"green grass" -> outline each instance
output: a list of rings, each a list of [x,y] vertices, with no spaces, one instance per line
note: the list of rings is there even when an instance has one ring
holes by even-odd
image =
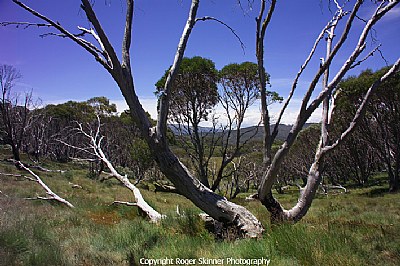
[[[241,194],[235,201],[250,209],[266,227],[265,233],[261,239],[243,239],[234,241],[218,240],[204,228],[204,224],[198,217],[199,210],[190,201],[179,195],[142,190],[144,196],[152,206],[168,216],[159,225],[151,224],[139,214],[136,208],[124,206],[109,206],[113,200],[130,201],[132,197],[129,191],[112,180],[100,182],[86,178],[87,170],[78,165],[62,164],[55,165],[49,164],[47,168],[70,169],[65,173],[40,173],[46,183],[61,196],[71,201],[77,207],[73,210],[51,202],[23,200],[27,197],[45,194],[35,183],[16,177],[0,176],[0,265],[138,265],[141,258],[158,259],[156,258],[208,259],[245,258],[243,259],[266,258],[271,260],[271,265],[400,265],[400,195],[383,193],[378,191],[387,188],[383,185],[360,189],[351,189],[349,193],[317,197],[305,218],[295,225],[269,226],[269,213],[257,202],[245,202]],[[295,191],[277,196],[287,208],[296,201],[297,195]],[[25,174],[4,162],[0,162],[0,172]],[[175,214],[177,204],[185,216],[179,217]],[[81,185],[84,189],[73,189],[69,182]]]

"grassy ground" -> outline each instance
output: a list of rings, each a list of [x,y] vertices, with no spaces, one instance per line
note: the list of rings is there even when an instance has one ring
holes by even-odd
[[[63,174],[57,173],[39,173],[53,190],[73,203],[77,207],[73,209],[49,202],[27,200],[23,198],[44,194],[38,185],[22,178],[0,175],[0,265],[140,265],[140,258],[157,259],[169,258],[175,260],[180,257],[182,263],[194,262],[198,265],[214,265],[212,259],[224,259],[224,265],[236,265],[227,258],[255,259],[260,258],[270,259],[272,265],[400,265],[400,195],[382,193],[384,187],[378,186],[362,189],[352,189],[349,193],[331,196],[318,196],[307,216],[299,224],[274,227],[269,226],[267,211],[257,202],[244,202],[242,196],[236,200],[251,210],[266,226],[266,231],[262,239],[228,241],[216,240],[213,235],[205,230],[203,222],[196,217],[200,211],[184,198],[178,195],[143,190],[144,197],[158,210],[169,216],[161,224],[157,225],[149,223],[139,215],[135,207],[117,206],[109,206],[113,200],[131,200],[130,192],[111,179],[102,183],[86,178],[86,170],[78,165],[60,164],[47,167],[70,170]],[[0,161],[0,173],[19,173],[13,166]],[[278,197],[289,206],[296,200],[296,193],[288,193]],[[186,213],[184,217],[178,217],[174,214],[177,206]],[[74,189],[69,182],[81,185],[84,189]],[[243,260],[241,265],[251,261]]]

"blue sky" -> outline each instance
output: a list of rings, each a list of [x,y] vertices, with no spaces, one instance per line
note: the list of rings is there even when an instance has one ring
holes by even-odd
[[[50,36],[42,39],[38,35],[52,31],[44,28],[17,29],[13,26],[0,27],[1,44],[0,55],[0,63],[13,65],[20,70],[23,76],[18,86],[19,90],[33,90],[35,96],[41,98],[44,103],[58,103],[70,100],[85,100],[95,96],[106,96],[123,108],[123,99],[119,90],[110,76],[90,55],[69,40]],[[190,0],[136,0],[132,49],[132,61],[136,90],[144,106],[154,117],[155,111],[154,84],[171,64],[187,15],[190,4]],[[331,15],[327,7],[327,1],[311,0],[298,1],[294,0],[279,1],[266,38],[265,61],[267,71],[271,76],[272,89],[286,97],[293,79],[307,55],[316,37]],[[255,61],[255,21],[259,8],[258,0],[245,14],[235,0],[201,0],[198,16],[212,16],[222,20],[236,30],[246,47],[244,52],[232,33],[217,22],[198,22],[191,36],[185,56],[189,57],[199,55],[213,60],[219,70],[226,64],[247,61]],[[73,33],[77,26],[89,27],[77,0],[38,1],[26,0],[25,3],[38,11],[59,22]],[[125,9],[125,0],[98,0],[95,5],[95,10],[118,53],[122,38]],[[382,44],[382,51],[389,64],[393,63],[400,54],[400,8],[398,7],[376,27],[377,37]],[[38,22],[38,20],[8,0],[0,0],[0,21],[21,21]],[[299,90],[284,122],[289,124],[293,121],[300,98],[319,63],[318,58],[323,57],[325,53],[321,48],[300,83]],[[333,70],[342,64],[354,46],[356,40],[352,32],[346,46],[332,66]],[[357,74],[365,68],[378,69],[386,64],[379,56],[374,56],[350,74]],[[248,124],[257,123],[260,111],[256,105],[248,115]],[[366,16],[372,12],[370,3],[366,1],[367,5],[361,9],[360,16]],[[362,27],[362,22],[356,21],[355,29]],[[374,45],[371,39],[367,50],[372,50]],[[277,110],[279,105],[271,107],[273,112]],[[318,113],[313,118],[318,121]]]

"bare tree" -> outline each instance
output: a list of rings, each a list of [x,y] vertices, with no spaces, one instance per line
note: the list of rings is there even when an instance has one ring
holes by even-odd
[[[88,124],[86,129],[83,124],[77,122],[77,126],[75,129],[79,135],[80,133],[86,141],[80,146],[75,146],[60,140],[61,143],[74,149],[81,151],[83,155],[86,154],[91,158],[95,158],[99,160],[105,164],[111,173],[111,176],[115,177],[119,181],[133,193],[135,201],[134,203],[126,204],[129,205],[137,206],[140,210],[144,212],[149,219],[153,222],[158,222],[163,216],[151,207],[144,199],[139,189],[133,184],[129,180],[126,175],[124,176],[119,173],[118,172],[110,161],[106,156],[102,148],[102,142],[104,139],[100,132],[101,124],[100,118],[98,115],[95,125]]]
[[[2,125],[1,129],[3,137],[3,143],[11,145],[14,160],[19,161],[21,160],[20,155],[20,150],[22,146],[25,135],[26,129],[30,124],[29,109],[32,103],[32,93],[25,93],[22,102],[20,96],[12,91],[17,81],[22,77],[19,71],[11,65],[0,65],[0,87],[1,85],[0,112]]]
[[[267,106],[263,103],[262,107],[265,132],[265,157],[266,171],[258,191],[258,196],[261,201],[271,213],[271,221],[278,222],[285,220],[298,221],[306,214],[311,204],[322,178],[323,164],[324,158],[347,138],[356,128],[363,116],[371,96],[382,83],[394,75],[399,69],[400,59],[390,68],[386,74],[372,85],[366,93],[350,124],[335,141],[329,139],[329,127],[331,115],[335,108],[329,104],[334,97],[332,93],[347,72],[365,60],[365,58],[360,58],[366,47],[367,38],[373,27],[381,18],[397,5],[400,1],[381,1],[360,32],[358,42],[350,56],[329,82],[329,68],[338,52],[343,46],[353,25],[354,19],[358,17],[358,12],[364,1],[357,0],[351,11],[345,11],[338,1],[334,1],[337,9],[332,18],[320,33],[311,51],[294,80],[292,89],[278,117],[279,122],[296,89],[297,82],[313,56],[315,56],[316,49],[326,35],[327,39],[326,55],[303,98],[297,118],[287,138],[271,160],[268,149],[275,132],[268,132],[266,123],[269,122]],[[285,210],[272,194],[272,187],[277,178],[279,169],[290,148],[309,117],[322,103],[323,107],[320,141],[314,157],[314,161],[309,170],[307,184],[302,191],[297,204],[289,210]],[[260,14],[257,20],[257,56],[260,68],[263,68],[263,40],[266,28],[270,20],[276,1],[272,1],[268,14],[261,25],[261,20],[265,9],[266,1],[262,0]],[[321,77],[323,81],[322,91],[312,100],[312,96]],[[347,20],[340,34],[336,33],[337,25],[347,16]],[[333,40],[334,36],[339,36],[339,40],[334,45]],[[371,56],[376,48],[366,56]]]

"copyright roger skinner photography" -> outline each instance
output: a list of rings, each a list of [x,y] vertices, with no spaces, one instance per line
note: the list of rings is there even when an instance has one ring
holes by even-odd
[[[378,264],[388,266],[400,266],[400,33],[400,0],[329,0],[307,1],[259,0],[122,0],[86,0],[62,1],[0,0],[0,265],[97,265],[332,265],[337,266]]]
[[[141,265],[268,265],[270,264],[270,259],[266,258],[251,259],[237,258],[230,257],[226,258],[206,258],[202,257],[193,259],[171,258],[166,257],[166,258],[157,259],[153,259],[141,258],[139,261]]]

